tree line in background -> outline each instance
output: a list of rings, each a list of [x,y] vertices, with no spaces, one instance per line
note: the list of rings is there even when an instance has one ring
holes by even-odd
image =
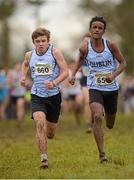
[[[8,21],[11,15],[12,16],[14,14],[17,7],[17,0],[0,0],[0,65],[7,67],[7,66],[9,67],[12,63],[12,59],[10,52],[10,28],[9,21]],[[36,12],[36,16],[38,23],[39,21],[38,10],[39,6],[46,2],[44,1],[46,0],[26,0],[25,2],[36,7],[37,7]]]
[[[104,16],[107,21],[109,25],[109,32],[116,34],[120,36],[120,46],[123,53],[126,58],[127,62],[127,71],[126,69],[127,74],[133,74],[134,72],[134,63],[133,59],[134,51],[134,33],[133,35],[134,29],[134,25],[133,21],[134,13],[134,0],[128,0],[130,1],[122,0],[121,0],[119,4],[115,4],[108,0],[103,2],[104,3],[97,3],[96,1],[92,0],[83,0],[81,1],[77,1],[79,2],[77,7],[76,8],[76,12],[78,7],[81,11],[85,12],[87,15],[92,13],[97,15]],[[8,22],[9,18],[9,17],[13,15],[17,7],[17,0],[0,0],[0,59],[1,65],[7,66],[11,64],[12,58],[10,55],[10,47],[9,49],[10,41],[10,27]],[[28,3],[37,7],[37,11],[38,13],[38,7],[47,2],[47,0],[26,0],[26,3]],[[39,17],[37,13],[37,22],[38,20],[39,22]],[[70,2],[73,3],[73,1]]]

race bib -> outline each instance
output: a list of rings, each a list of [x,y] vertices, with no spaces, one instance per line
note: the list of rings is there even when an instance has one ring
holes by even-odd
[[[106,82],[106,77],[108,74],[112,74],[108,72],[106,73],[102,73],[104,72],[100,73],[96,73],[94,76],[95,80],[95,84],[98,85],[102,85],[100,86],[104,85],[108,85],[112,83],[111,81],[110,83]]]
[[[51,75],[52,73],[52,69],[50,65],[51,64],[36,64],[35,67],[35,74],[38,75]]]

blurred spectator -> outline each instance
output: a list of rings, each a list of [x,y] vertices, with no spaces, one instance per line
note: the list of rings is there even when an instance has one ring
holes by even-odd
[[[12,109],[13,114],[15,111],[16,119],[17,117],[18,127],[22,128],[21,127],[23,126],[25,110],[25,100],[24,95],[25,97],[25,90],[26,92],[25,88],[20,85],[21,69],[21,61],[20,63],[19,61],[14,64],[13,69],[12,69],[9,71],[7,76],[9,89],[10,102],[10,106]]]
[[[123,86],[124,90],[124,113],[127,114],[128,114],[134,110],[134,78],[133,76],[129,76],[125,78],[124,83],[124,88]]]
[[[76,81],[74,85],[72,87],[69,83],[67,78],[62,84],[61,91],[62,89],[62,100],[63,98],[62,102],[61,107],[62,105],[62,110],[63,112],[68,111],[66,112],[72,111],[74,113],[76,122],[79,126],[80,125],[80,121],[82,109],[83,101],[83,97],[81,89],[80,80],[79,82],[81,75],[81,74],[79,71],[76,76]],[[75,62],[73,60],[69,60],[71,61],[68,61],[69,75],[70,78],[71,76],[71,74],[74,67]]]
[[[89,73],[89,70],[87,66],[86,67],[86,63],[83,63],[82,67],[81,68],[81,76],[80,81],[81,87],[83,98],[83,105],[84,115],[86,123],[86,131],[87,133],[91,133],[92,131],[91,113],[89,105],[89,91],[87,87],[87,77]]]
[[[32,85],[32,81],[30,77],[27,77],[26,83],[26,87],[24,88],[26,88],[25,95],[25,101],[26,107],[25,105],[26,109],[26,112],[29,112],[31,107],[31,90],[30,92]]]
[[[5,72],[4,68],[0,67],[0,119],[6,119],[6,113],[5,113],[8,102],[8,91],[7,87],[6,74],[6,70]]]

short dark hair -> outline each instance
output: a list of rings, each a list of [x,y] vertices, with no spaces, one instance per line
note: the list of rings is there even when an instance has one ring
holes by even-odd
[[[33,40],[40,36],[44,36],[45,35],[46,36],[48,41],[50,40],[50,31],[44,28],[37,28],[32,34],[32,40],[35,41]]]
[[[93,22],[98,21],[103,23],[104,25],[104,31],[106,28],[106,22],[102,16],[96,16],[92,18],[89,24],[90,29],[91,27]]]

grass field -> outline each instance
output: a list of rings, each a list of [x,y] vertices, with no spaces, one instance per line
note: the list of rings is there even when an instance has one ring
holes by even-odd
[[[85,134],[85,123],[82,116],[81,119],[81,126],[77,125],[72,114],[61,115],[55,139],[48,141],[48,147],[49,167],[46,171],[39,168],[40,164],[39,153],[36,145],[35,136],[35,129],[34,124],[30,118],[30,114],[26,116],[25,121],[24,128],[19,130],[16,126],[16,120],[0,121],[0,179],[58,179],[94,179],[92,178],[101,179],[134,179],[134,114],[127,116],[122,114],[118,114],[115,126],[113,130],[106,129],[104,123],[105,133],[105,147],[109,162],[102,164],[98,163],[98,153],[96,145],[94,139],[93,134]]]

